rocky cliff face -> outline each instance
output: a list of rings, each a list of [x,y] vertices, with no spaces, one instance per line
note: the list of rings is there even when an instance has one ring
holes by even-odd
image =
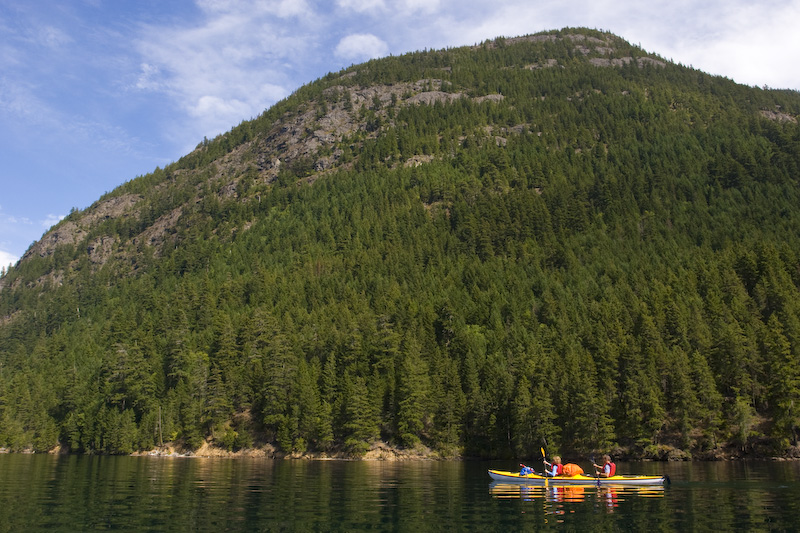
[[[259,201],[258,196],[250,197],[243,189],[274,182],[283,168],[304,167],[302,183],[310,183],[337,169],[352,167],[364,142],[376,138],[397,126],[394,117],[398,109],[407,106],[447,105],[465,97],[476,103],[503,101],[503,94],[468,95],[453,89],[446,80],[434,77],[408,82],[363,86],[353,82],[362,70],[371,68],[367,63],[327,77],[327,87],[318,95],[285,112],[257,135],[238,144],[200,168],[182,168],[180,162],[164,169],[168,178],[154,185],[151,193],[169,195],[174,191],[189,188],[194,192],[180,205],[175,205],[155,216],[144,212],[151,203],[143,194],[128,194],[115,192],[84,210],[72,214],[45,234],[22,258],[23,263],[33,257],[48,258],[61,246],[73,246],[84,251],[94,269],[99,268],[112,258],[124,259],[143,247],[152,248],[157,256],[161,247],[173,243],[172,236],[187,207],[198,202],[209,193],[221,198],[237,198],[243,201]],[[663,59],[641,52],[636,58],[619,50],[630,50],[630,45],[618,37],[608,34],[558,33],[512,38],[500,38],[482,43],[474,48],[496,49],[524,42],[565,46],[571,50],[571,55],[598,67],[620,68],[628,65],[665,67]],[[567,63],[564,57],[543,57],[540,61],[513,67],[526,69],[565,68]],[[515,124],[486,134],[495,136],[497,144],[502,145],[507,135],[521,134],[530,124]],[[127,239],[103,231],[103,224],[128,224],[137,228]],[[203,143],[187,157],[201,157],[232,132],[209,143]],[[761,111],[763,115],[775,121],[797,121],[790,115],[773,109]],[[407,167],[425,164],[432,159],[427,156],[415,156],[403,162]],[[58,279],[64,272],[53,271],[47,278]],[[444,74],[453,71],[450,65],[438,69]]]
[[[158,185],[165,190],[180,184],[196,181],[198,173],[203,172],[207,175],[195,186],[197,194],[188,202],[197,202],[206,182],[217,185],[216,193],[221,197],[241,196],[240,182],[250,169],[255,169],[258,182],[269,183],[276,179],[281,168],[307,159],[311,167],[305,182],[311,182],[344,165],[353,165],[353,160],[342,163],[343,145],[353,145],[356,152],[365,139],[377,138],[383,131],[396,127],[391,112],[401,106],[447,104],[462,98],[471,98],[474,102],[499,101],[504,97],[500,94],[489,94],[471,97],[461,92],[451,90],[446,81],[433,77],[413,82],[367,86],[352,85],[351,79],[357,76],[359,69],[370,68],[362,65],[347,70],[334,77],[338,80],[322,91],[322,97],[303,103],[299,108],[285,114],[273,123],[266,134],[241,144],[214,162],[210,170],[173,170],[172,175],[173,182]],[[95,235],[95,229],[112,219],[141,218],[142,195],[126,194],[101,200],[84,210],[73,214],[55,226],[27,251],[22,262],[34,256],[45,257],[52,255],[59,246],[73,246],[84,249],[93,265],[101,266],[112,257],[126,253],[126,248],[144,245],[157,248],[169,241],[169,235],[182,214],[183,206],[178,206],[163,214],[127,242],[107,235]],[[640,67],[647,63],[662,66],[665,62],[653,57],[617,57],[617,48],[625,42],[611,34],[603,38],[580,34],[546,34],[488,41],[477,46],[489,48],[508,46],[521,42],[544,43],[566,43],[592,64],[601,67],[619,67],[635,61]],[[548,58],[537,63],[519,66],[530,69],[564,67],[563,60]],[[424,164],[424,157],[406,161],[408,165]],[[195,151],[209,150],[208,145],[200,145]],[[444,66],[441,71],[448,72],[452,67]]]

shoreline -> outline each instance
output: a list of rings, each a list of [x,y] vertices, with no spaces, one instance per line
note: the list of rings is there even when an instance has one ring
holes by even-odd
[[[381,440],[372,444],[367,452],[361,455],[356,455],[342,450],[326,452],[285,453],[270,444],[233,451],[206,442],[199,448],[192,450],[178,443],[171,442],[149,450],[138,450],[126,455],[134,457],[150,457],[225,458],[231,459],[244,458],[260,458],[280,460],[329,461],[385,461],[390,462],[413,461],[448,461],[501,460],[465,456],[461,454],[444,455],[421,445],[411,449],[395,447]],[[630,462],[726,462],[749,461],[800,461],[800,446],[795,446],[785,451],[783,455],[761,454],[747,454],[735,449],[720,449],[694,454],[668,447],[660,448],[657,454],[636,453],[620,448],[610,451],[615,460]],[[26,455],[45,453],[52,455],[68,455],[73,453],[68,449],[58,446],[47,452],[36,452],[30,449],[15,451],[0,446],[0,454],[16,453]],[[533,460],[539,457],[514,459],[504,458],[502,460]],[[586,454],[572,454],[565,452],[566,456]]]
[[[258,447],[231,451],[218,447],[206,442],[199,448],[195,450],[184,450],[171,443],[152,450],[133,452],[131,456],[189,457],[218,458],[262,458],[282,460],[335,461],[403,461],[464,460],[461,456],[444,457],[437,453],[425,447],[419,447],[412,449],[404,449],[391,446],[384,442],[380,441],[372,444],[367,452],[362,455],[355,455],[346,451],[287,453],[278,450],[273,446],[269,444]]]

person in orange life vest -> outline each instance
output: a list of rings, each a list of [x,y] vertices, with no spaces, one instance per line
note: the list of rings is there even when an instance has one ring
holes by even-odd
[[[601,466],[593,463],[593,465],[596,470],[596,474],[597,476],[605,478],[614,476],[616,473],[616,466],[611,460],[610,456],[606,454],[603,457],[604,464]]]
[[[558,475],[562,475],[563,471],[563,466],[561,463],[561,456],[553,456],[552,459],[553,462],[551,463],[543,459],[543,463],[549,468],[546,472],[546,475],[553,477]]]

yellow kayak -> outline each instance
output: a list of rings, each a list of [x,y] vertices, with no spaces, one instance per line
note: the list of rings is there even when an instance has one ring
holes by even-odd
[[[596,477],[583,474],[574,476],[559,476],[551,477],[534,473],[522,475],[518,472],[503,471],[490,469],[488,472],[491,478],[498,481],[531,483],[532,484],[542,484],[546,482],[553,484],[580,485],[661,485],[670,483],[669,477],[665,476],[643,475],[617,475],[606,478]]]

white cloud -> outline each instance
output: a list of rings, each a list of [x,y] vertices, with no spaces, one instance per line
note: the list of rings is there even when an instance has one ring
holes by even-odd
[[[48,109],[48,104],[35,96],[31,87],[15,81],[4,76],[0,80],[0,113],[7,113],[14,116],[36,124],[41,124],[52,121],[52,110]]]
[[[710,14],[704,20],[675,33],[669,38],[662,37],[652,44],[656,52],[715,75],[723,75],[741,83],[752,85],[768,85],[778,88],[789,88],[800,89],[796,69],[792,66],[798,61],[797,52],[800,48],[800,33],[795,29],[800,18],[800,2],[773,2],[769,5],[735,2],[739,5]]]
[[[441,9],[441,4],[440,0],[388,0],[388,5],[386,0],[336,0],[339,7],[359,13],[379,14],[384,15],[388,12],[401,15],[407,15],[419,12],[429,14],[435,13]]]
[[[439,0],[401,0],[400,4],[404,11],[413,13],[420,12],[429,14],[436,13],[440,8],[440,4]]]
[[[30,219],[23,217],[17,217],[13,215],[7,214],[3,212],[3,208],[0,204],[0,235],[4,235],[10,233],[9,227],[19,225],[30,225],[31,223]],[[4,245],[5,243],[0,242],[0,245]]]
[[[383,0],[337,0],[337,5],[342,8],[349,9],[361,13],[385,9],[385,4]]]
[[[15,263],[19,258],[19,254],[23,251],[22,248],[31,242],[39,235],[39,232],[28,218],[16,216],[3,212],[2,206],[0,206],[0,266],[7,266],[11,263]]]
[[[282,0],[277,3],[275,10],[275,14],[280,17],[285,18],[311,14],[311,9],[304,0]]]
[[[198,99],[195,106],[191,108],[191,114],[200,117],[223,117],[235,114],[240,114],[247,111],[247,104],[236,99],[225,100],[215,96],[206,95]]]
[[[146,63],[142,63],[140,67],[141,70],[136,83],[136,88],[142,90],[158,90],[161,86],[158,80],[161,73],[159,67]]]
[[[136,89],[163,93],[178,104],[190,121],[181,121],[183,131],[179,136],[193,135],[193,142],[204,135],[212,136],[229,129],[243,120],[255,117],[266,108],[295,90],[299,84],[310,80],[295,81],[291,75],[292,70],[312,56],[313,49],[317,46],[318,19],[305,1],[291,0],[248,2],[233,0],[204,0],[197,3],[205,15],[198,23],[181,27],[147,27],[137,45],[142,57]]]
[[[49,229],[56,224],[65,218],[65,215],[60,215],[48,214],[45,219],[40,221],[40,226],[45,229]]]
[[[57,28],[50,26],[45,26],[37,29],[37,33],[33,38],[40,45],[53,50],[58,50],[67,45],[73,42],[72,38],[65,32]]]
[[[239,3],[237,0],[197,0],[196,3],[199,8],[209,13],[221,13],[228,12],[234,6]]]
[[[0,250],[0,267],[3,267],[7,269],[9,265],[15,265],[19,259],[19,257],[8,252]]]
[[[248,14],[255,17],[266,14],[274,15],[285,18],[289,17],[298,16],[309,12],[310,10],[306,0],[259,0],[255,1],[249,0],[196,0],[196,3],[199,8],[210,15],[217,16],[221,14]]]
[[[335,55],[342,58],[350,60],[364,60],[372,58],[378,58],[388,54],[388,46],[384,41],[372,34],[352,34],[341,39],[335,49]]]
[[[0,117],[9,131],[20,131],[20,139],[30,139],[35,136],[44,151],[54,144],[79,146],[84,145],[101,146],[105,149],[112,148],[118,151],[132,152],[137,140],[131,138],[125,128],[117,124],[88,120],[82,115],[73,113],[72,109],[64,109],[55,103],[42,98],[36,94],[39,87],[13,83],[3,76],[0,80]]]

